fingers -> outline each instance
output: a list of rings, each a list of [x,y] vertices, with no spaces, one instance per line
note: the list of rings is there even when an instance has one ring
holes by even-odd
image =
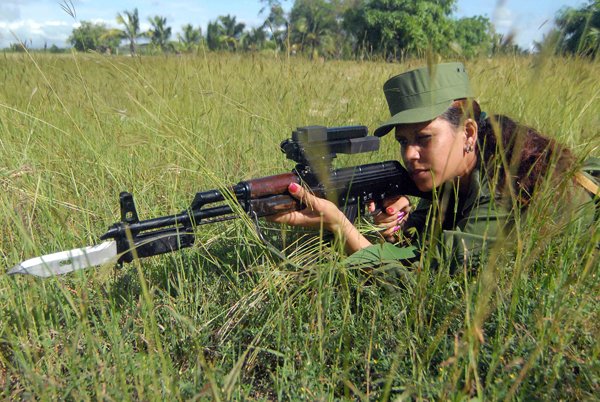
[[[306,191],[299,184],[295,183],[290,183],[288,186],[288,190],[291,195],[297,199],[301,201],[302,201],[304,196],[306,195]]]
[[[410,211],[410,201],[405,197],[397,197],[392,199],[386,199],[384,202],[384,209],[381,213],[374,216],[374,220],[375,224],[386,227],[392,227],[401,223],[408,215]]]
[[[291,212],[283,212],[278,214],[265,217],[265,219],[271,222],[279,223],[294,226],[304,226],[304,222],[306,221],[306,215],[299,211],[293,211]]]
[[[383,202],[383,209],[387,215],[392,215],[396,214],[402,210],[406,210],[407,213],[410,206],[410,202],[407,197],[401,196],[394,196],[396,197],[386,198]],[[382,212],[377,210],[377,207],[373,201],[370,201],[367,205],[368,212],[373,213],[377,211],[378,213]]]
[[[393,234],[402,229],[402,226],[408,217],[408,213],[401,211],[391,220],[379,226],[383,226],[383,230],[382,230],[381,234],[385,235],[389,235]]]
[[[399,235],[408,216],[405,212],[401,212],[397,215],[397,219],[391,222],[382,225],[378,225],[383,228],[379,233],[386,241],[394,243],[399,240]]]
[[[288,187],[289,193],[295,198],[300,201],[311,211],[322,212],[321,210],[325,207],[322,205],[324,200],[313,195],[300,185],[296,183],[291,183]]]
[[[397,196],[399,197],[394,197],[386,199],[383,203],[385,210],[388,215],[393,215],[405,209],[407,213],[408,212],[407,208],[410,207],[410,202],[408,198],[403,196]]]
[[[288,187],[288,191],[292,196],[300,201],[305,207],[303,210],[286,212],[271,216],[268,219],[273,222],[282,223],[294,226],[310,227],[315,228],[324,227],[328,230],[339,226],[340,222],[345,218],[342,212],[338,209],[336,205],[329,201],[315,196],[301,186],[295,183],[291,183]]]
[[[312,208],[307,208],[297,211],[287,211],[265,217],[265,219],[271,222],[286,224],[293,226],[304,226],[308,219],[312,211]],[[290,183],[288,186],[288,191],[292,196],[300,201],[305,205],[314,205],[314,200],[308,200],[311,194],[306,193],[304,189],[299,185],[295,183]]]
[[[397,241],[397,236],[409,215],[410,209],[410,203],[407,197],[400,196],[384,200],[384,209],[378,214],[374,216],[374,222],[380,227],[380,235],[388,241],[393,242]]]
[[[397,214],[393,216],[388,217],[385,222],[380,223],[378,226],[382,228],[381,234],[385,236],[391,235],[399,231],[408,217],[408,213],[402,211]]]

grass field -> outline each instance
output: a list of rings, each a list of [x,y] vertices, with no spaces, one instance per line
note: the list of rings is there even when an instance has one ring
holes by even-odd
[[[599,226],[585,230],[567,227],[555,232],[536,222],[528,222],[520,229],[517,251],[500,258],[473,276],[424,269],[406,274],[401,287],[382,286],[361,270],[346,267],[340,255],[317,241],[288,253],[296,269],[269,254],[245,219],[199,228],[196,247],[117,268],[103,267],[48,280],[0,275],[0,395],[1,399],[138,400],[228,399],[274,400],[404,399],[441,400],[589,400],[600,396],[600,287],[598,251]],[[119,218],[118,193],[126,189],[134,194],[142,220],[186,209],[196,192],[292,169],[278,146],[296,127],[315,124],[331,126],[365,124],[372,129],[389,114],[381,88],[385,79],[422,61],[399,64],[372,62],[311,62],[303,59],[209,54],[186,57],[105,57],[92,54],[60,55],[0,54],[0,257],[5,270],[24,259],[41,254],[97,243],[99,235]],[[579,158],[599,154],[600,64],[571,58],[506,58],[466,62],[476,93],[487,113],[505,113],[569,144]],[[340,166],[398,158],[397,147],[388,135],[377,154],[338,158]]]

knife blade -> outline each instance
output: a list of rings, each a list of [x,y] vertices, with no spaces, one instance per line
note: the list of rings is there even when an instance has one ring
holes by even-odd
[[[107,241],[97,245],[58,252],[29,259],[18,264],[8,271],[9,275],[18,274],[27,274],[42,277],[48,277],[67,273],[95,266],[117,261],[117,245],[116,241]]]

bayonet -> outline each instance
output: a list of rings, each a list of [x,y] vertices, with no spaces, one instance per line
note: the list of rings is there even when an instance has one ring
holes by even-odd
[[[59,252],[29,259],[18,264],[11,269],[7,274],[28,274],[40,277],[47,277],[55,275],[60,275],[94,266],[98,266],[110,263],[115,263],[117,260],[117,242],[113,240],[96,245]]]

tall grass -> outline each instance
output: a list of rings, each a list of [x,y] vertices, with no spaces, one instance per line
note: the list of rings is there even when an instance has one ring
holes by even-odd
[[[400,281],[381,283],[378,277],[345,265],[341,255],[313,237],[300,248],[289,247],[287,263],[272,255],[244,220],[201,227],[195,248],[115,268],[107,266],[48,280],[0,275],[0,393],[3,398],[148,400],[171,399],[468,399],[594,399],[600,392],[598,227],[583,229],[570,224],[551,231],[539,221],[553,218],[540,212],[521,225],[517,253],[495,255],[476,276],[426,268],[409,273],[395,266]],[[0,59],[0,215],[0,251],[5,268],[35,255],[91,244],[118,218],[118,192],[129,189],[135,195],[142,220],[187,208],[195,192],[292,169],[277,148],[296,126],[365,124],[373,128],[388,115],[380,86],[390,76],[421,62],[413,61],[404,65],[370,62],[310,62],[305,60],[212,54],[190,57],[103,57],[95,55],[4,55]],[[598,64],[578,59],[534,58],[481,59],[467,64],[484,111],[509,115],[565,142],[580,157],[598,155],[600,88]],[[382,151],[372,155],[339,158],[342,166],[398,158],[392,138],[384,138]],[[272,228],[280,244],[291,243]],[[561,204],[552,212],[561,215]]]

